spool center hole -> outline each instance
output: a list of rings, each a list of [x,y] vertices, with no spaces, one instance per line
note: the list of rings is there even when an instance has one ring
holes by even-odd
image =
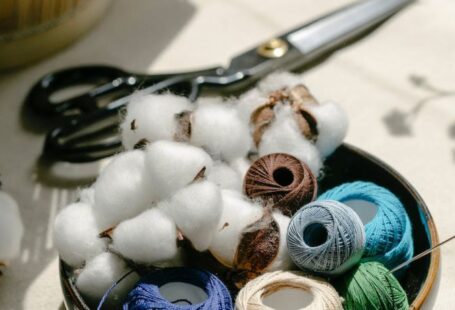
[[[294,176],[292,172],[288,168],[284,167],[279,167],[281,168],[277,168],[273,173],[273,178],[279,185],[283,186],[287,186],[291,184],[294,180]]]
[[[365,225],[372,221],[375,216],[376,216],[377,212],[377,206],[374,204],[368,201],[358,199],[354,199],[352,200],[344,201],[342,202],[355,211],[362,221],[364,225]]]
[[[264,305],[269,307],[273,309],[288,310],[305,309],[313,303],[314,297],[310,292],[300,289],[289,287],[282,287],[263,298]]]
[[[305,227],[303,234],[304,238],[304,242],[310,247],[315,247],[319,246],[323,244],[327,241],[328,235],[328,233],[325,227],[320,223],[313,223]]]
[[[201,288],[191,284],[182,282],[171,282],[163,285],[159,288],[160,294],[166,299],[173,304],[185,306],[190,305],[194,305],[203,302],[208,299],[207,293]]]

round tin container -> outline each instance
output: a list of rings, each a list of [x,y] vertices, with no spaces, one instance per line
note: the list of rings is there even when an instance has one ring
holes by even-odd
[[[406,209],[412,223],[415,253],[419,253],[433,246],[439,242],[436,227],[426,204],[412,186],[397,172],[379,159],[351,145],[343,144],[325,162],[325,175],[319,183],[319,188],[321,193],[328,189],[345,182],[360,180],[373,182],[390,190],[399,197]],[[407,294],[411,309],[419,309],[428,296],[437,275],[439,269],[440,253],[438,248],[430,254],[412,263],[404,276],[400,281]],[[75,287],[71,269],[61,261],[60,266],[60,276],[65,302],[67,309],[90,309]]]

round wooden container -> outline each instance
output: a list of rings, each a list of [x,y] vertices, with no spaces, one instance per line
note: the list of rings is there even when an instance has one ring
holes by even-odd
[[[423,200],[410,184],[399,174],[385,163],[373,156],[353,146],[344,144],[335,151],[325,162],[326,174],[319,184],[321,193],[328,189],[345,182],[360,180],[373,182],[387,188],[399,197],[407,211],[412,223],[415,253],[419,253],[431,247],[439,242],[436,228],[428,208]],[[436,277],[439,268],[440,254],[439,250],[435,250],[429,255],[412,263],[404,276],[400,281],[407,294],[411,309],[419,309],[428,296]],[[60,276],[65,302],[67,309],[90,309],[80,295],[75,287],[71,269],[61,261],[60,266]]]
[[[104,14],[111,0],[2,0],[0,7],[0,69],[10,68],[25,64],[42,58],[64,47],[89,30]]]

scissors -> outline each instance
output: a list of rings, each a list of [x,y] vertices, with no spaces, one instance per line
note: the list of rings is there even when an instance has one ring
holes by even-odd
[[[46,117],[52,117],[65,120],[47,134],[43,150],[43,156],[56,160],[72,162],[91,162],[110,156],[122,150],[118,129],[120,120],[119,111],[125,107],[132,98],[138,94],[149,94],[167,91],[186,96],[193,102],[197,99],[202,89],[209,89],[224,93],[244,88],[276,69],[293,70],[300,68],[338,48],[343,46],[380,24],[414,0],[366,0],[354,3],[330,13],[267,41],[233,58],[227,68],[215,67],[203,70],[183,73],[148,75],[131,73],[111,66],[85,66],[71,68],[48,74],[42,78],[33,86],[26,99],[26,103],[36,113]],[[72,87],[87,84],[97,84],[94,88],[85,93],[59,101],[52,99],[56,92]]]

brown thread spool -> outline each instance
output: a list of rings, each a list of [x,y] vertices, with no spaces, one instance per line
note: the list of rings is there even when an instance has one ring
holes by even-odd
[[[270,93],[267,102],[257,108],[251,115],[250,122],[253,126],[253,139],[257,148],[265,131],[268,128],[275,118],[274,107],[278,104],[290,104],[294,113],[294,118],[296,121],[302,134],[309,140],[315,142],[318,136],[317,123],[316,119],[306,108],[307,105],[314,104],[318,104],[317,100],[312,95],[304,85],[300,84],[290,88],[284,88]]]
[[[282,213],[289,216],[294,214],[299,208],[315,199],[317,194],[317,180],[305,163],[290,155],[282,153],[277,153],[264,156],[255,161],[248,170],[244,180],[244,190],[246,195],[253,199],[261,199],[265,207],[270,205],[282,211]]]

